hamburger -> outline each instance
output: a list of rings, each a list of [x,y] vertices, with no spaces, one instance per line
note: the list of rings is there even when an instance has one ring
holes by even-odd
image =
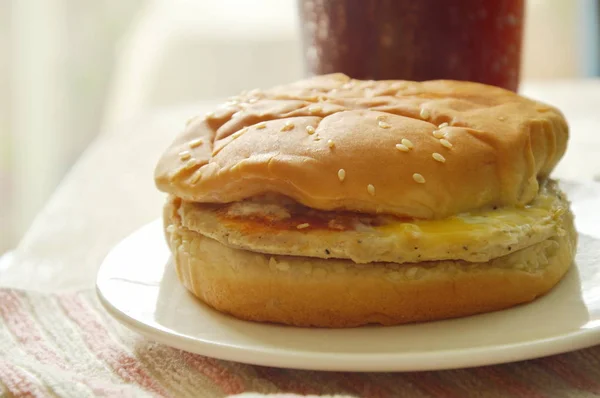
[[[498,310],[529,302],[551,290],[571,266],[577,238],[567,198],[549,175],[565,151],[568,138],[568,125],[559,110],[503,89],[477,83],[441,80],[421,82],[399,81],[358,81],[341,74],[319,76],[266,90],[253,90],[232,98],[207,116],[193,118],[160,159],[155,171],[156,186],[169,195],[164,208],[164,228],[179,279],[189,291],[214,309],[247,320],[317,327],[351,327],[368,324],[390,325],[458,317]]]

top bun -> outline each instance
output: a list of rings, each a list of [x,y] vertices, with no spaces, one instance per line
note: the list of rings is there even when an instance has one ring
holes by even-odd
[[[538,179],[548,176],[565,151],[568,137],[567,123],[559,110],[503,89],[477,83],[441,80],[421,82],[397,81],[358,81],[341,74],[320,76],[264,91],[254,90],[233,98],[214,112],[191,120],[185,130],[162,156],[155,171],[155,179],[159,189],[189,201],[216,203],[237,201],[267,193],[282,194],[314,209],[385,213],[414,218],[440,218],[487,206],[525,205],[538,193]]]

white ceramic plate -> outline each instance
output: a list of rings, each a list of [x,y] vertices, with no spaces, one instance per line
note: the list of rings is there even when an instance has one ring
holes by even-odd
[[[545,296],[529,304],[498,312],[451,320],[391,327],[365,327],[339,330],[298,328],[241,321],[208,308],[186,291],[177,281],[160,223],[156,221],[142,228],[124,240],[111,251],[102,265],[97,278],[97,292],[102,303],[113,316],[128,327],[166,345],[211,357],[253,364],[303,369],[353,371],[410,371],[444,369],[485,365],[527,359],[579,349],[600,343],[600,184],[583,185],[567,183],[565,187],[572,200],[577,219],[577,226],[581,234],[576,264],[556,288]]]

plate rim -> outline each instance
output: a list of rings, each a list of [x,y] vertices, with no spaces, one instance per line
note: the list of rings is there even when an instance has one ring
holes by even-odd
[[[108,299],[102,291],[101,283],[108,267],[107,263],[115,255],[115,251],[141,231],[160,222],[160,218],[140,227],[120,241],[109,251],[98,270],[95,285],[95,292],[100,302],[110,315],[127,328],[157,342],[182,350],[218,359],[256,365],[295,369],[329,371],[381,372],[394,371],[427,371],[466,368],[520,361],[554,355],[590,347],[600,343],[600,325],[589,329],[578,330],[532,341],[458,349],[459,348],[426,352],[363,353],[315,352],[304,352],[297,349],[281,349],[274,347],[245,347],[219,343],[178,333],[174,330],[146,323],[129,315]],[[162,267],[173,267],[170,258]],[[164,279],[166,273],[162,271],[159,283]]]

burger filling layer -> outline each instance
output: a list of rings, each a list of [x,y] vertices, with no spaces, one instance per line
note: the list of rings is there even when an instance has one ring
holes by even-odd
[[[523,207],[491,207],[437,220],[425,220],[405,219],[383,214],[375,215],[341,211],[321,211],[305,207],[284,197],[268,195],[239,202],[223,204],[208,204],[187,202],[172,196],[169,208],[184,227],[232,247],[261,253],[310,257],[350,259],[356,263],[383,262],[403,263],[442,260],[463,260],[471,262],[484,262],[528,247],[555,236],[564,235],[563,219],[568,208],[568,202],[554,181],[549,180],[541,184],[540,192],[532,202]]]

